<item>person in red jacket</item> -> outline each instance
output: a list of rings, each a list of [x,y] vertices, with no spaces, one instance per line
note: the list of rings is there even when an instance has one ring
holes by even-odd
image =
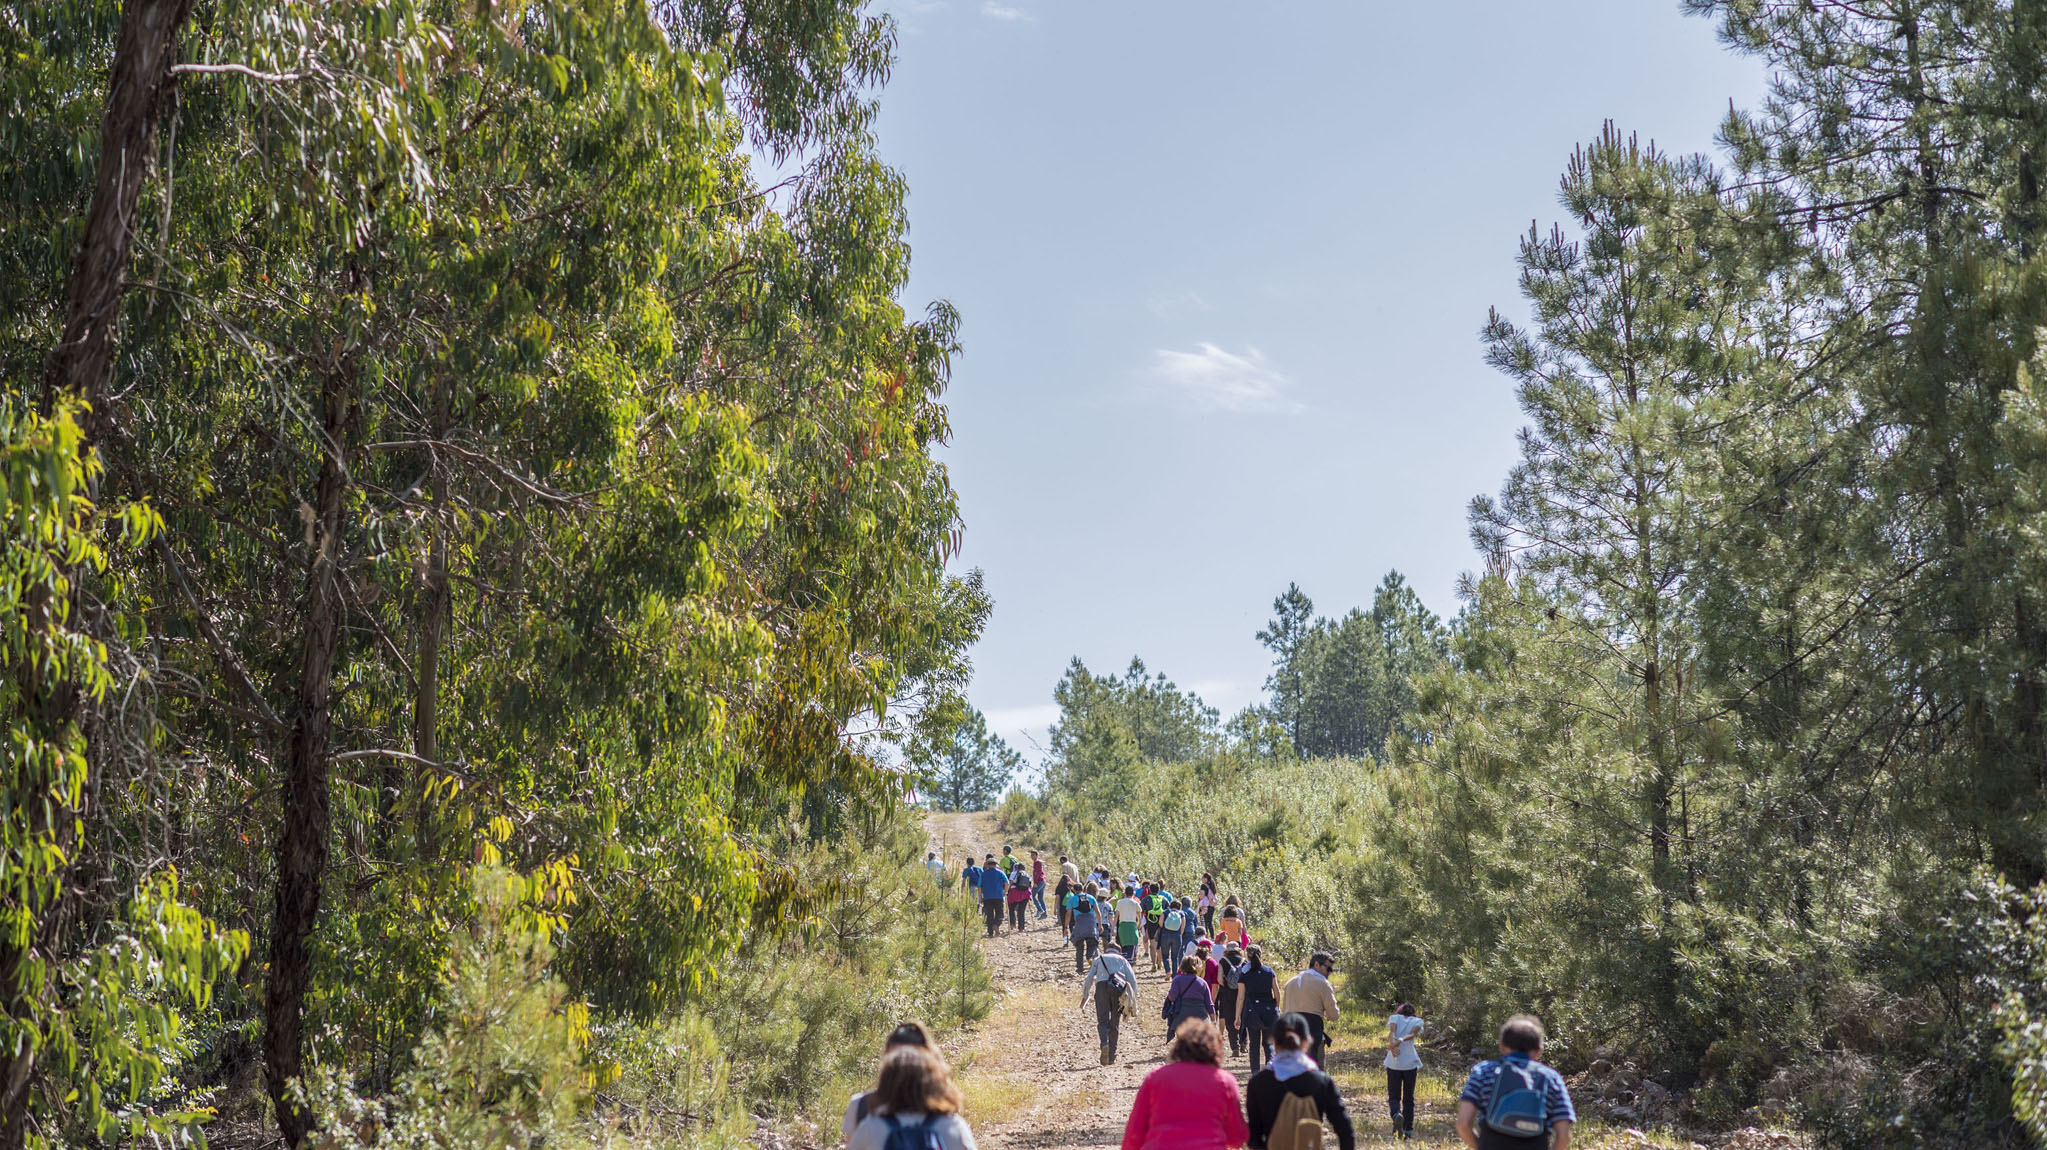
[[[1219,1031],[1207,1020],[1193,1019],[1181,1024],[1168,1051],[1168,1061],[1145,1078],[1137,1093],[1121,1144],[1123,1150],[1224,1150],[1245,1145],[1249,1135],[1239,1088],[1234,1075],[1221,1068],[1224,1047]]]

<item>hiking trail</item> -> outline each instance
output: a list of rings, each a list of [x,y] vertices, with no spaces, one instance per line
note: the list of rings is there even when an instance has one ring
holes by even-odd
[[[1164,1062],[1165,1030],[1158,1013],[1167,980],[1141,960],[1132,963],[1139,976],[1137,1018],[1124,1022],[1117,1064],[1099,1066],[1094,1008],[1079,1006],[1080,981],[1054,918],[1039,920],[1033,907],[1023,933],[1005,932],[982,943],[996,990],[994,1004],[986,1020],[951,1037],[944,1045],[966,1099],[965,1113],[983,1150],[1059,1150],[1118,1145],[1136,1092],[1145,1076]],[[1419,1088],[1415,1140],[1403,1144],[1390,1135],[1376,1032],[1364,1033],[1348,1018],[1333,1029],[1336,1041],[1329,1068],[1343,1091],[1362,1146],[1461,1147],[1452,1128],[1453,1095],[1443,1080],[1425,1074]],[[933,813],[925,819],[931,844],[955,871],[969,849],[978,855],[999,849],[1005,840],[990,813]],[[1056,884],[1058,848],[1012,834],[1019,858],[1032,846],[1044,853],[1048,874]],[[1250,1075],[1242,1059],[1230,1063],[1241,1087]]]

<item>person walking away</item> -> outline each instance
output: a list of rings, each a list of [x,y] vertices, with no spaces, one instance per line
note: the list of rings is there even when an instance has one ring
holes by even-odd
[[[1079,865],[1069,860],[1068,856],[1061,855],[1059,861],[1062,873],[1076,886],[1080,885],[1081,877]]]
[[[946,881],[946,866],[936,851],[927,852],[927,858],[925,865],[935,884],[942,888]]]
[[[1036,912],[1036,918],[1040,920],[1047,918],[1049,913],[1045,903],[1046,883],[1046,869],[1038,851],[1030,850],[1031,859],[1032,897]]]
[[[1092,896],[1083,892],[1068,896],[1074,900],[1068,937],[1074,948],[1074,968],[1076,973],[1081,973],[1099,952],[1099,905]]]
[[[1221,1067],[1222,1043],[1216,1028],[1203,1021],[1191,1021],[1177,1032],[1169,1049],[1167,1062],[1149,1074],[1139,1088],[1122,1139],[1121,1150],[1225,1150],[1244,1145],[1248,1135],[1236,1078]]]
[[[1414,1118],[1416,1084],[1421,1063],[1416,1041],[1426,1027],[1412,1003],[1402,1003],[1388,1020],[1388,1053],[1383,1061],[1387,1079],[1388,1106],[1395,1134],[1404,1139],[1412,1139]]]
[[[978,865],[971,854],[967,856],[966,864],[961,874],[962,885],[974,898],[979,899],[979,888],[982,868]]]
[[[999,933],[1003,920],[1003,907],[1008,884],[1008,877],[999,867],[991,854],[983,865],[979,881],[979,888],[985,920],[986,937],[994,937]]]
[[[1245,1033],[1251,1071],[1255,1074],[1259,1068],[1262,1057],[1269,1059],[1272,1053],[1271,1032],[1280,1014],[1275,996],[1277,978],[1276,971],[1262,963],[1262,949],[1254,945],[1245,950],[1246,961],[1239,974],[1239,997],[1237,1007],[1237,1024]]]
[[[1232,902],[1224,907],[1215,933],[1227,943],[1235,941],[1240,947],[1248,947],[1251,943],[1240,908],[1234,904],[1234,896],[1231,896]]]
[[[1197,1020],[1207,1023],[1212,1019],[1214,1004],[1208,985],[1201,975],[1198,963],[1191,955],[1182,960],[1179,970],[1172,978],[1162,1009],[1168,1040],[1172,1038],[1186,1021]]]
[[[1142,920],[1143,912],[1134,886],[1114,904],[1116,943],[1122,950],[1127,960],[1135,960],[1139,934],[1139,924]]]
[[[1340,1150],[1355,1150],[1355,1130],[1336,1084],[1303,1050],[1309,1039],[1308,1027],[1302,1016],[1289,1014],[1280,1016],[1275,1029],[1276,1052],[1270,1065],[1252,1076],[1245,1089],[1249,1134],[1248,1145],[1253,1150],[1320,1150],[1324,1128],[1335,1132]]]
[[[1122,1018],[1134,1015],[1137,983],[1134,970],[1124,956],[1112,950],[1101,953],[1093,959],[1082,982],[1081,1006],[1086,1006],[1091,993],[1095,1000],[1101,1065],[1111,1065],[1116,1059]]]
[[[1240,991],[1238,981],[1244,961],[1242,949],[1235,941],[1226,942],[1220,961],[1220,982],[1217,994],[1218,1013],[1225,1028],[1231,1058],[1242,1056],[1244,1049],[1244,1033],[1238,1008]]]
[[[1505,1021],[1498,1035],[1500,1058],[1475,1065],[1460,1094],[1456,1122],[1457,1134],[1471,1150],[1568,1150],[1576,1115],[1566,1084],[1554,1069],[1540,1061],[1545,1036],[1540,1020],[1531,1014],[1517,1014]]]
[[[1072,911],[1076,901],[1076,890],[1072,879],[1062,873],[1053,894],[1053,899],[1057,915],[1057,924],[1063,937],[1070,934]]]
[[[1010,872],[1009,886],[1006,897],[1008,902],[1010,927],[1015,931],[1022,932],[1025,928],[1025,915],[1032,896],[1032,883],[1028,872],[1020,862]]]
[[[1212,935],[1215,931],[1214,914],[1216,905],[1217,887],[1212,874],[1204,872],[1202,879],[1197,905],[1204,928]]]
[[[937,1053],[937,1048],[928,1029],[922,1023],[912,1021],[899,1024],[885,1039],[883,1055],[906,1045]],[[841,1135],[844,1140],[850,1141],[856,1128],[870,1113],[875,1092],[871,1090],[864,1090],[853,1094],[842,1118]]]
[[[1219,1011],[1220,973],[1219,966],[1213,955],[1212,941],[1204,937],[1200,937],[1195,940],[1193,956],[1200,966],[1202,976],[1209,986],[1212,998],[1218,1001]]]
[[[1001,862],[1005,873],[1014,871],[1018,863],[1011,846],[1006,844],[1002,849],[1002,857]]]
[[[1159,925],[1158,940],[1161,964],[1170,971],[1178,969],[1182,955],[1183,941],[1187,933],[1189,915],[1176,905],[1169,905],[1162,914]]]
[[[1280,997],[1280,1010],[1285,1013],[1298,1013],[1306,1018],[1313,1036],[1310,1054],[1319,1065],[1325,1057],[1327,1045],[1326,1025],[1340,1017],[1333,989],[1328,977],[1335,970],[1331,954],[1318,951],[1312,957],[1308,967],[1286,983]]]
[[[873,1111],[856,1127],[847,1141],[847,1150],[895,1150],[907,1146],[923,1150],[978,1150],[968,1123],[960,1116],[961,1096],[943,1059],[930,1050],[906,1046],[885,1054],[873,1099]]]

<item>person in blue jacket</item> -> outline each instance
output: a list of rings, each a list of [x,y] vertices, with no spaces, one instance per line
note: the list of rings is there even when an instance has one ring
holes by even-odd
[[[1009,880],[991,853],[984,861],[979,886],[987,937],[994,937],[999,933],[1004,917],[1004,904]]]

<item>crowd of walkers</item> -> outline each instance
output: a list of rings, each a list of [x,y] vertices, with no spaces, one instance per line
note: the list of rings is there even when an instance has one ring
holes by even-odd
[[[1122,1150],[1308,1150],[1333,1133],[1341,1150],[1353,1150],[1356,1132],[1338,1084],[1322,1069],[1330,1043],[1328,1026],[1339,1019],[1332,954],[1317,951],[1303,970],[1283,982],[1250,932],[1250,916],[1236,895],[1220,896],[1213,875],[1203,874],[1196,894],[1175,894],[1166,884],[1097,867],[1085,873],[1064,855],[1047,905],[1047,869],[1038,851],[1029,851],[1028,865],[1007,846],[961,868],[959,884],[981,903],[987,936],[1027,929],[1029,913],[1052,918],[1072,953],[1083,1009],[1093,1002],[1102,1066],[1117,1062],[1125,1025],[1141,1016],[1139,966],[1167,978],[1158,1009],[1167,1044],[1166,1062],[1143,1080],[1126,1125]],[[1576,1114],[1561,1075],[1540,1060],[1545,1035],[1538,1019],[1516,1014],[1499,1031],[1499,1057],[1478,1063],[1468,1074],[1458,1100],[1456,1133],[1472,1150],[1568,1150]],[[843,1132],[853,1150],[960,1150],[973,1146],[944,1062],[920,1025],[907,1024],[890,1037],[879,1085],[849,1104]],[[1388,1118],[1395,1136],[1413,1138],[1420,1041],[1428,1027],[1413,1003],[1402,1003],[1387,1019],[1383,1036]],[[1226,1062],[1246,1058],[1251,1076],[1241,1093]],[[950,882],[947,866],[934,851],[926,860],[936,882]]]

